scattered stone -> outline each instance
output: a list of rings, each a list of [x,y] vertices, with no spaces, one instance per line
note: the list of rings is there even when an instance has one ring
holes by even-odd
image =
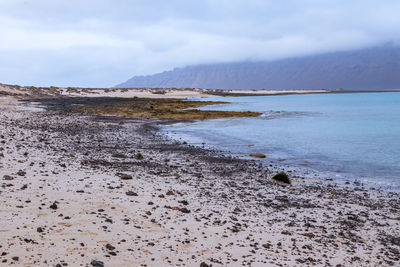
[[[19,170],[17,173],[17,175],[21,176],[25,176],[26,174],[26,172],[22,170]]]
[[[183,208],[178,209],[183,213],[190,213],[190,210],[185,207]]]
[[[104,262],[95,260],[92,260],[90,264],[95,267],[104,267]]]
[[[400,237],[392,237],[391,242],[394,246],[395,245],[400,246]]]
[[[289,178],[286,173],[282,172],[279,173],[272,177],[272,179],[283,183],[290,184],[291,184],[291,180]]]
[[[123,173],[120,173],[116,175],[120,177],[120,179],[125,180],[130,180],[134,178],[131,176],[131,175]]]
[[[137,160],[141,160],[144,159],[143,155],[140,153],[136,153],[138,154],[135,154],[134,158]]]
[[[5,180],[12,180],[15,178],[9,175],[4,175],[3,178]]]
[[[50,209],[56,210],[58,207],[55,201],[51,206],[50,204]]]
[[[110,244],[106,244],[105,248],[106,246],[106,249],[110,250],[114,250],[116,248]]]
[[[168,207],[167,205],[163,207],[169,209],[174,210],[180,210],[180,208],[179,207],[175,207],[169,206]]]
[[[138,196],[138,194],[132,191],[127,191],[126,194],[128,196]]]
[[[124,159],[128,157],[124,154],[122,153],[121,153],[115,153],[111,155],[113,156],[111,157],[117,158],[119,158]]]
[[[184,200],[180,201],[177,202],[184,205],[185,205],[185,206],[189,204],[188,201]]]

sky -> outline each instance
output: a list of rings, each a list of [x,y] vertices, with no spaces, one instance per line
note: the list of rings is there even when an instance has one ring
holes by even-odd
[[[328,52],[359,49],[391,42],[397,43],[400,35],[400,1],[394,0],[198,0],[0,0],[0,83],[42,86],[110,87],[125,81],[135,75],[147,75],[189,65],[229,62],[270,60]]]

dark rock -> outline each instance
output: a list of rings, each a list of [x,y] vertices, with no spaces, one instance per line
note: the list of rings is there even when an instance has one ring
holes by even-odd
[[[272,179],[277,181],[282,182],[287,184],[291,184],[291,182],[289,178],[286,173],[282,172],[279,173],[272,177]]]
[[[105,248],[109,250],[113,250],[116,248],[110,244],[108,244],[104,247],[107,247]]]
[[[50,209],[52,209],[56,210],[58,207],[55,201],[51,206],[50,204]]]
[[[22,170],[19,170],[17,173],[17,175],[21,176],[25,176],[26,174],[26,172]]]
[[[144,158],[142,154],[140,153],[138,153],[133,157],[138,160],[142,160]]]
[[[265,243],[267,244],[263,244],[262,246],[267,249],[269,249],[273,246],[271,244]]]
[[[132,191],[127,191],[126,194],[128,196],[138,196],[138,194]]]
[[[394,245],[400,246],[400,237],[394,237],[391,239],[391,243]]]
[[[180,208],[179,210],[183,213],[190,213],[190,210],[184,207],[185,208]]]
[[[180,201],[177,202],[180,203],[186,206],[187,204],[188,206],[188,201],[184,200]]]
[[[120,158],[124,159],[128,157],[124,154],[122,153],[115,153],[111,155],[113,156],[112,157],[116,158]]]
[[[90,264],[95,267],[104,267],[104,263],[102,261],[92,260]]]
[[[132,175],[122,173],[118,173],[117,176],[118,176],[123,180],[129,180],[134,178],[131,176]]]
[[[5,180],[12,180],[15,178],[9,175],[4,175],[3,178]]]

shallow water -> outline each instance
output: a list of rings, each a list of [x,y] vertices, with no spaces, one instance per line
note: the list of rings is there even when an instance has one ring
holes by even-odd
[[[348,179],[359,180],[371,186],[388,188],[396,190],[400,189],[400,93],[365,93],[361,94],[327,94],[239,97],[228,97],[221,99],[233,103],[226,105],[209,106],[202,108],[215,110],[256,111],[264,113],[258,118],[240,118],[211,120],[192,123],[176,124],[168,127],[169,131],[173,131],[176,137],[182,138],[193,143],[205,142],[209,145],[236,153],[263,153],[267,155],[267,161],[277,162],[294,166],[301,166],[330,175],[330,177],[339,181]],[[216,96],[213,100],[222,100]]]

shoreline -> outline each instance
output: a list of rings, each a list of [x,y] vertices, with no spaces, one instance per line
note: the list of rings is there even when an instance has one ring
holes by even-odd
[[[311,162],[308,160],[305,162],[299,158],[295,158],[288,161],[280,156],[276,156],[272,155],[273,151],[265,150],[250,150],[255,145],[244,142],[239,139],[235,139],[236,145],[242,147],[242,149],[232,149],[223,143],[228,140],[223,139],[217,140],[214,135],[211,140],[201,135],[196,135],[191,132],[188,133],[183,130],[174,128],[171,123],[161,128],[162,133],[173,141],[182,142],[201,148],[213,150],[217,151],[221,154],[228,155],[246,160],[258,160],[271,167],[277,171],[286,169],[291,170],[300,176],[312,180],[317,179],[327,183],[344,187],[348,187],[352,188],[360,186],[368,190],[386,192],[396,194],[400,194],[400,188],[392,186],[386,183],[382,184],[374,181],[373,178],[378,176],[362,172],[352,172],[348,170],[341,172],[336,172],[333,167],[323,169],[318,165],[321,163]],[[266,158],[257,158],[250,156],[253,153],[265,153]],[[190,125],[194,121],[183,121],[176,123]],[[187,126],[179,126],[179,128],[184,128]],[[397,177],[392,175],[387,177]],[[230,143],[232,141],[228,139]]]
[[[31,266],[66,264],[73,266],[82,263],[88,266],[94,260],[104,262],[105,266],[139,265],[156,266],[198,266],[202,263],[213,266],[324,265],[358,265],[369,266],[398,264],[400,256],[400,202],[397,194],[367,190],[360,187],[350,189],[315,181],[306,181],[295,173],[288,173],[294,184],[288,186],[270,180],[277,171],[259,161],[221,155],[218,151],[208,150],[169,140],[158,131],[157,125],[176,121],[165,119],[144,119],[108,116],[60,113],[52,111],[39,111],[15,102],[10,106],[7,100],[0,102],[0,133],[1,139],[0,176],[3,186],[0,190],[0,199],[2,203],[0,227],[0,250],[6,253],[0,259],[5,264],[23,264]],[[11,180],[4,179],[4,175],[12,176]]]
[[[198,136],[195,137],[187,134],[177,133],[174,128],[170,128],[168,124],[160,130],[169,138],[173,141],[178,142],[183,142],[203,149],[207,149],[215,151],[222,155],[226,155],[246,160],[259,161],[268,166],[276,172],[280,170],[288,170],[295,173],[305,181],[303,182],[315,181],[319,181],[323,183],[327,186],[332,185],[352,189],[361,187],[366,190],[387,193],[400,196],[400,189],[395,189],[387,185],[382,185],[371,183],[371,176],[360,176],[359,178],[353,179],[358,174],[349,172],[343,173],[339,173],[343,176],[333,178],[337,173],[332,170],[320,170],[314,165],[310,165],[309,162],[305,165],[298,162],[288,162],[282,163],[281,158],[260,158],[256,159],[255,157],[250,156],[251,151],[243,152],[234,151],[219,144],[214,143],[210,144],[209,140]],[[194,142],[189,138],[194,138],[198,141],[201,139],[201,142]],[[180,123],[193,123],[190,121],[177,122]],[[365,181],[366,178],[370,181]],[[242,145],[245,146],[244,142]]]
[[[367,93],[387,93],[400,92],[400,89],[370,90],[335,89],[247,89],[249,90],[235,89],[228,90],[220,89],[181,88],[91,88],[69,87],[38,87],[0,84],[0,96],[31,97],[44,97],[48,96],[57,97],[118,97],[131,98],[135,97],[144,98],[164,99],[173,98],[205,98],[215,96],[265,96],[288,95],[327,94]]]

